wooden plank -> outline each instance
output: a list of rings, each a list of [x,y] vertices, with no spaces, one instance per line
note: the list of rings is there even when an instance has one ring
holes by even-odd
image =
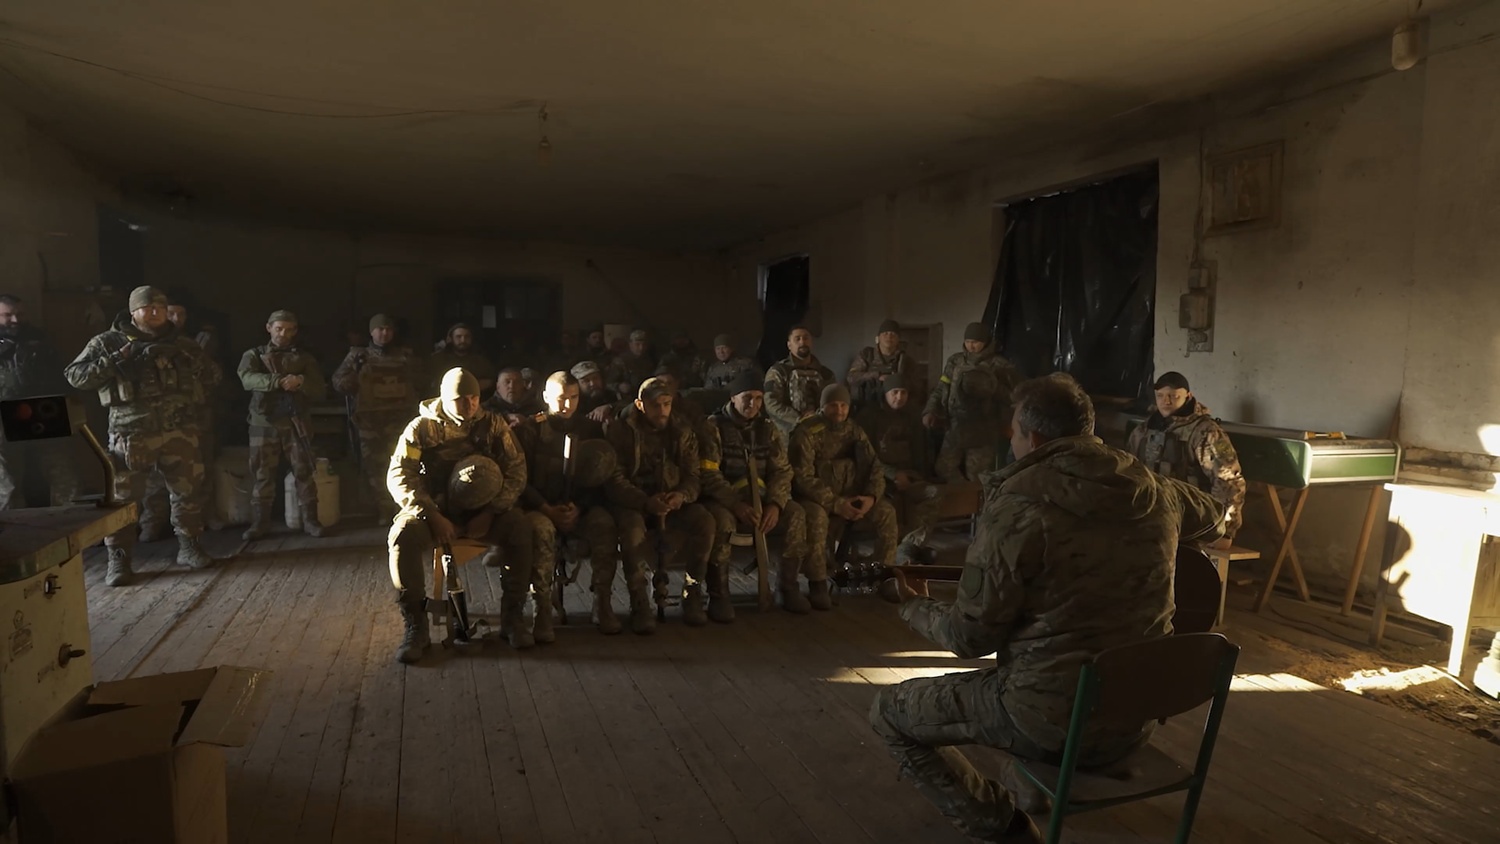
[[[371,844],[396,841],[405,682],[409,669],[395,662],[393,656],[403,634],[397,610],[391,602],[373,614],[371,635],[358,690],[356,709],[347,749],[331,841],[335,844]],[[391,593],[388,576],[381,586],[374,587],[389,597]]]

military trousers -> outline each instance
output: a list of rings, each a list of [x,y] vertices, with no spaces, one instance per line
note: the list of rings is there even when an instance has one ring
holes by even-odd
[[[880,498],[863,518],[855,522],[850,522],[829,512],[813,502],[803,502],[807,513],[808,533],[811,542],[812,538],[820,535],[824,538],[820,544],[812,548],[807,574],[809,581],[827,579],[828,544],[841,541],[849,528],[870,531],[874,534],[874,556],[877,561],[887,565],[894,564],[898,542],[897,519],[895,509],[889,500]],[[816,571],[811,561],[815,557],[821,561]]]
[[[24,486],[29,475],[40,473],[46,477],[51,507],[71,504],[78,491],[78,480],[73,450],[75,446],[72,437],[62,439],[0,444],[0,510],[26,506],[29,502],[23,501]]]
[[[388,535],[389,566],[397,603],[419,604],[425,599],[427,574],[430,569],[435,542],[427,521],[422,515],[410,510],[401,510],[395,517]],[[502,602],[508,606],[518,605],[524,601],[532,583],[533,545],[533,525],[524,512],[515,507],[492,518],[489,531],[479,540],[504,547],[504,563],[501,576]],[[464,522],[455,521],[455,526],[461,530]]]
[[[169,493],[172,525],[179,536],[197,537],[203,530],[201,503],[205,477],[196,429],[187,428],[155,433],[111,431],[108,436],[108,448],[115,470],[115,495],[119,500],[140,504],[148,477],[153,472],[159,472]],[[131,525],[105,538],[106,546],[132,547],[135,543],[137,528]]]
[[[593,506],[583,510],[573,530],[563,534],[548,517],[539,511],[529,511],[525,514],[533,529],[533,547],[535,559],[532,580],[534,591],[539,595],[551,595],[561,543],[574,536],[581,536],[589,548],[592,591],[609,593],[616,568],[615,561],[618,555],[619,534],[614,518],[604,506]]]
[[[289,422],[267,426],[252,425],[249,430],[249,468],[252,478],[252,500],[268,510],[272,506],[277,490],[277,476],[284,453],[295,480],[298,500],[302,512],[316,512],[318,504],[317,489],[314,477],[315,458],[308,445],[296,433]]]
[[[782,583],[794,583],[805,562],[808,552],[806,514],[802,504],[790,500],[781,510],[777,523],[769,535],[781,538],[779,569]],[[717,565],[727,565],[730,561],[731,546],[730,539],[737,530],[749,531],[746,526],[740,524],[733,512],[717,503],[707,503],[706,507],[715,520],[715,532],[712,562]]]
[[[161,472],[157,470],[146,474],[144,491],[138,505],[138,524],[144,529],[154,533],[165,526],[171,518],[172,503],[165,480]],[[200,513],[206,514],[212,522],[213,506],[213,488],[214,478],[210,471],[216,454],[216,439],[212,410],[207,407],[199,407],[196,429],[201,463],[204,468],[204,481],[198,488]]]
[[[898,534],[902,535],[902,541],[923,546],[936,522],[942,499],[942,489],[940,485],[924,482],[912,482],[903,490],[897,489],[894,483],[887,481],[886,494],[897,510],[899,526]]]
[[[663,569],[674,564],[682,566],[687,574],[687,584],[701,583],[706,577],[708,561],[713,546],[715,526],[714,518],[704,506],[694,503],[685,505],[666,516],[667,536],[659,537],[658,516],[649,516],[639,509],[611,508],[619,528],[622,562],[627,585],[632,591],[645,586],[647,561],[652,555],[656,543],[648,539],[648,531],[658,532],[655,541],[667,543],[666,559],[657,551],[657,565]],[[611,567],[610,580],[614,577]]]
[[[359,436],[361,467],[373,493],[377,517],[382,520],[393,519],[397,515],[398,507],[387,486],[387,474],[392,456],[400,436],[411,419],[411,414],[397,415],[383,413],[357,416],[355,420]]]

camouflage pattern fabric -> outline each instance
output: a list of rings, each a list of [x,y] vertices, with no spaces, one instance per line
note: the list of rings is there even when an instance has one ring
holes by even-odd
[[[581,535],[588,546],[594,588],[608,593],[617,569],[618,528],[606,505],[602,485],[613,475],[616,459],[613,449],[603,440],[600,425],[576,415],[569,419],[550,417],[540,424],[522,427],[518,431],[518,439],[527,458],[528,480],[521,501],[533,526],[535,559],[533,582],[539,594],[549,594],[557,561],[560,539],[556,524],[536,509],[544,504],[572,503],[578,506],[579,516],[572,535]],[[564,436],[572,438],[572,462],[573,482],[570,498],[563,458]]]
[[[409,418],[406,414],[378,416],[368,413],[357,424],[360,447],[361,468],[372,490],[378,517],[383,521],[393,518],[400,506],[393,500],[389,491],[387,473],[392,455],[396,448]]]
[[[952,483],[968,480],[978,480],[985,473],[998,468],[997,462],[998,449],[991,446],[965,447],[961,444],[963,440],[950,434],[944,438],[935,463],[935,473],[945,482]]]
[[[770,534],[782,537],[781,564],[783,582],[794,581],[808,555],[806,517],[801,506],[791,500],[792,472],[781,433],[763,414],[747,421],[732,405],[727,404],[707,418],[700,462],[703,492],[716,525],[713,559],[717,563],[728,563],[731,550],[729,539],[735,531],[747,527],[738,524],[732,508],[739,503],[752,504],[749,486],[749,460],[754,460],[764,505],[775,504],[781,511],[778,523]]]
[[[696,436],[688,426],[670,424],[663,430],[654,430],[634,407],[609,427],[605,435],[616,451],[618,466],[604,488],[618,525],[627,584],[636,589],[644,583],[646,562],[653,549],[647,541],[648,529],[656,529],[657,517],[646,512],[648,498],[664,491],[682,494],[685,506],[667,516],[670,537],[680,540],[672,557],[683,562],[690,584],[704,580],[714,537],[714,520],[704,507],[694,504],[701,492],[700,463]]]
[[[916,410],[910,405],[895,411],[882,399],[880,405],[866,407],[858,416],[858,423],[868,436],[878,456],[886,482],[885,493],[895,507],[904,541],[923,545],[936,521],[943,493],[939,486],[928,481],[933,468],[930,442]],[[907,478],[904,490],[897,483],[898,476]]]
[[[172,525],[179,536],[196,537],[202,533],[203,526],[201,489],[205,481],[197,434],[192,428],[162,432],[110,431],[108,438],[108,450],[115,466],[115,494],[119,500],[139,503],[143,497],[147,478],[158,471],[169,493]],[[136,527],[131,525],[105,538],[106,546],[132,547],[136,538]]]
[[[615,357],[603,371],[606,385],[615,392],[617,398],[623,401],[634,401],[641,384],[651,377],[657,366],[655,361],[649,354],[637,355],[626,352]]]
[[[425,599],[427,574],[430,570],[435,543],[425,515],[415,510],[403,509],[396,516],[388,535],[388,552],[391,578],[396,594],[396,603],[418,604]],[[530,562],[533,556],[533,534],[531,522],[520,509],[511,509],[493,515],[489,530],[480,539],[488,544],[502,546],[504,563],[501,574],[502,604],[508,608],[519,607],[526,598],[532,579]],[[454,526],[462,533],[465,523],[459,520]]]
[[[727,361],[721,362],[716,359],[709,364],[704,375],[704,386],[713,389],[725,389],[742,372],[759,372],[759,368],[755,361],[745,356],[733,356]]]
[[[573,535],[582,535],[589,550],[591,573],[591,584],[595,592],[609,594],[617,569],[619,534],[614,518],[606,507],[594,506],[582,511],[573,534],[560,534],[556,525],[541,512],[529,511],[527,516],[532,526],[535,559],[532,585],[538,595],[551,595],[561,540]]]
[[[19,493],[30,473],[39,472],[46,476],[51,507],[69,504],[78,496],[78,480],[74,460],[72,439],[60,439],[0,444],[0,510],[26,506]]]
[[[685,351],[670,350],[661,357],[660,365],[669,367],[676,376],[682,389],[698,388],[705,385],[705,378],[708,367],[708,360],[694,346],[690,346]]]
[[[807,413],[814,413],[820,409],[821,393],[824,387],[837,381],[834,373],[811,354],[806,362],[800,362],[790,355],[785,359],[775,364],[765,373],[764,388],[764,412],[788,438]]]
[[[1156,475],[1134,458],[1090,436],[1056,439],[984,479],[986,504],[953,603],[918,596],[901,604],[901,616],[914,630],[963,659],[996,653],[996,668],[909,681],[880,692],[871,710],[872,725],[919,790],[969,835],[993,835],[1011,816],[1011,798],[1002,785],[979,777],[951,744],[980,743],[1045,761],[1058,756],[1065,742],[1080,666],[1105,649],[1164,637],[1172,631],[1174,553],[1179,540],[1211,538],[1222,528],[1223,510],[1209,495],[1185,483]],[[1108,764],[1141,744],[1149,735],[1148,724],[1094,721],[1084,733],[1083,765]]]
[[[667,560],[661,560],[657,553],[656,542],[648,534],[658,530],[658,517],[636,509],[627,509],[614,504],[610,509],[618,525],[626,585],[633,591],[645,586],[649,559],[655,558],[658,566],[664,568],[682,568],[686,574],[685,585],[702,584],[706,578],[708,562],[713,546],[715,527],[714,518],[703,505],[687,504],[668,515],[666,520],[668,552]]]
[[[936,415],[947,424],[947,431],[935,466],[938,476],[949,482],[964,479],[977,481],[982,473],[994,467],[996,455],[1003,449],[1011,414],[1010,393],[1022,379],[1019,371],[1008,361],[994,352],[991,346],[978,353],[958,352],[948,358],[942,376],[930,395],[924,412]]]
[[[877,346],[865,347],[855,357],[846,376],[846,383],[850,390],[855,407],[860,408],[883,406],[885,402],[881,376],[907,373],[909,358],[902,344],[892,356],[883,355]]]
[[[132,324],[128,312],[117,316],[113,328],[92,338],[75,360],[63,370],[69,384],[77,390],[96,390],[101,404],[109,410],[109,432],[164,433],[185,428],[196,428],[209,391],[221,381],[222,371],[196,342],[180,335],[169,322],[158,335],[147,334]]]
[[[326,400],[327,385],[318,362],[311,354],[297,346],[283,347],[267,344],[247,350],[242,356],[237,371],[242,387],[251,393],[247,421],[251,427],[287,424],[293,417],[299,417],[310,427],[309,405]],[[287,391],[277,387],[280,377],[294,375],[304,378],[299,390]],[[272,373],[266,362],[267,357],[274,366],[276,374]]]
[[[354,420],[362,429],[366,424],[377,425],[376,419],[383,420],[393,415],[409,419],[421,397],[417,393],[425,381],[425,374],[419,358],[409,347],[397,345],[379,346],[372,343],[368,347],[352,347],[331,377],[331,383],[335,390],[354,399]]]
[[[841,539],[846,522],[832,514],[840,498],[870,495],[876,502],[857,526],[875,532],[875,558],[888,565],[894,562],[897,543],[897,524],[894,508],[884,498],[885,482],[877,455],[866,433],[851,418],[835,425],[820,413],[799,424],[792,435],[790,450],[794,493],[805,508],[811,552],[808,564],[809,580],[827,571],[827,542]]]
[[[1234,446],[1207,407],[1194,398],[1192,408],[1185,413],[1165,420],[1154,409],[1146,423],[1133,429],[1125,448],[1149,467],[1163,475],[1187,482],[1210,493],[1227,511],[1226,537],[1232,540],[1242,525],[1247,487]]]
[[[286,457],[295,480],[299,505],[302,512],[317,512],[318,500],[317,486],[314,480],[315,457],[295,433],[289,423],[266,426],[251,426],[249,430],[250,459],[249,468],[252,479],[252,501],[258,501],[268,513],[276,495],[282,455]]]

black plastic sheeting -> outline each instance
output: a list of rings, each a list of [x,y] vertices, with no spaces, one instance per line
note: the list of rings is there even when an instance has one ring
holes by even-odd
[[[1002,353],[1030,377],[1059,371],[1071,373],[1090,393],[1131,398],[1149,397],[1152,378],[1158,199],[1158,173],[1154,167],[1085,187],[1015,203],[1006,207],[1007,222],[1001,255],[984,320],[994,331]]]

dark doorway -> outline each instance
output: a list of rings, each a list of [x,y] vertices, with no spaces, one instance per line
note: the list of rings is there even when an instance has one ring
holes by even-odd
[[[1090,393],[1135,399],[1149,394],[1153,370],[1154,312],[1159,174],[1154,166],[1078,188],[1007,204],[1003,246],[985,316],[1003,353],[1029,377],[1060,371],[1074,375]]]
[[[98,237],[101,285],[126,293],[145,284],[144,257],[142,226],[131,221],[116,210],[100,205],[97,210]]]
[[[559,335],[561,328],[560,290],[555,282],[536,279],[443,279],[434,286],[433,337],[443,339],[453,323],[466,322],[474,331],[476,345],[498,365],[532,365],[539,344],[549,344]]]
[[[763,286],[761,298],[763,311],[763,334],[756,356],[760,365],[764,369],[787,356],[786,338],[792,328],[805,318],[810,305],[810,258],[804,254],[778,260],[765,266],[763,273]]]

